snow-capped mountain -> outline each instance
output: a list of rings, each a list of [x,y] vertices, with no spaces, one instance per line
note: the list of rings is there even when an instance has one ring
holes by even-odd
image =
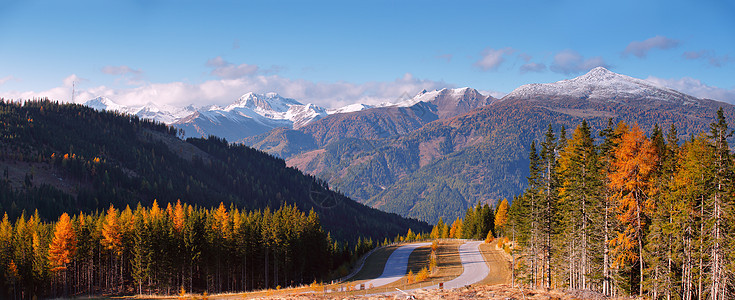
[[[438,90],[430,91],[423,90],[412,98],[394,104],[394,106],[401,107],[411,107],[421,102],[428,103],[436,105],[438,118],[445,118],[466,113],[474,109],[493,103],[496,99],[488,95],[483,95],[475,89],[467,87],[462,88],[448,89],[446,88]]]
[[[585,74],[575,78],[552,83],[523,85],[505,96],[502,100],[513,99],[545,98],[549,99],[560,98],[571,98],[588,99],[592,101],[610,101],[615,102],[621,99],[635,99],[639,101],[656,101],[675,102],[681,104],[695,104],[698,98],[667,88],[659,86],[647,81],[612,72],[602,67],[597,67]]]
[[[294,99],[282,97],[276,93],[259,94],[255,93],[246,93],[233,103],[224,107],[212,106],[201,109],[195,113],[171,123],[175,127],[184,129],[186,136],[197,137],[212,135],[223,137],[231,141],[237,141],[249,136],[261,134],[275,128],[281,127],[297,129],[309,123],[327,116],[327,109],[311,104],[304,105]]]
[[[131,113],[131,108],[126,106],[121,105],[114,102],[110,99],[106,97],[96,97],[98,98],[91,99],[83,103],[83,105],[87,106],[96,110],[100,111],[104,110],[115,111],[122,113]]]
[[[275,93],[246,93],[230,104],[225,106],[212,105],[198,108],[191,106],[180,108],[149,103],[143,106],[126,106],[118,104],[108,98],[100,97],[88,101],[84,104],[99,110],[112,110],[162,122],[184,130],[186,137],[205,137],[211,135],[223,137],[230,141],[240,141],[248,137],[262,134],[275,128],[299,129],[330,115],[343,115],[335,120],[350,122],[353,113],[365,116],[363,112],[370,111],[371,119],[398,118],[382,125],[391,124],[404,129],[385,128],[385,132],[408,132],[438,118],[444,118],[465,113],[473,109],[492,103],[496,99],[481,94],[476,90],[469,88],[435,90],[430,92],[424,91],[410,98],[394,103],[385,102],[377,105],[353,104],[334,109],[328,109],[312,104],[303,104],[294,99],[283,97]],[[394,125],[400,123],[410,122],[410,126]],[[407,113],[408,117],[399,117]]]
[[[172,123],[197,111],[195,107],[191,105],[184,107],[177,107],[165,105],[158,105],[151,103],[141,106],[127,106],[118,104],[106,97],[98,97],[82,103],[86,106],[100,111],[104,110],[111,111],[115,111],[132,115],[135,115],[141,118],[149,119],[168,124]]]
[[[363,104],[359,103],[355,103],[357,104],[352,104],[342,107],[334,109],[327,109],[327,113],[329,114],[348,113],[353,112],[360,111],[372,108],[377,106]]]
[[[286,120],[291,122],[294,128],[299,128],[304,125],[327,115],[327,111],[323,108],[312,104],[303,104],[291,98],[285,98],[275,93],[258,94],[254,93],[247,93],[242,96],[235,102],[222,109],[215,109],[228,113],[245,117],[256,118],[260,117],[272,120]]]

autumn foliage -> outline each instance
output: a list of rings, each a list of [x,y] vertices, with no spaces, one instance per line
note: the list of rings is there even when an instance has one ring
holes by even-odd
[[[77,239],[70,218],[67,213],[63,213],[54,227],[54,234],[53,239],[49,247],[49,260],[53,268],[50,270],[55,271],[66,270],[68,264],[71,263],[72,259],[76,253],[76,249]]]
[[[541,155],[536,154],[535,141],[531,146],[529,186],[525,193],[513,200],[505,227],[516,238],[520,251],[514,254],[516,263],[516,282],[534,286],[595,290],[609,296],[636,295],[649,299],[731,299],[735,288],[735,244],[731,238],[735,233],[735,182],[735,162],[728,143],[732,135],[721,109],[708,130],[680,143],[675,125],[666,134],[655,124],[648,136],[637,124],[614,123],[610,119],[607,128],[598,129],[601,140],[595,141],[591,130],[585,121],[576,128],[571,139],[565,140],[562,126],[559,139],[543,141]],[[543,224],[553,224],[551,230],[545,230]],[[550,161],[544,158],[547,153],[553,153]],[[503,220],[496,215],[496,227]]]
[[[180,290],[215,293],[292,285],[330,279],[329,271],[352,259],[352,250],[346,244],[334,242],[322,228],[318,216],[312,211],[306,214],[293,206],[285,206],[277,210],[244,211],[221,204],[216,208],[208,210],[178,202],[162,210],[155,200],[153,206],[119,209],[111,205],[104,213],[70,215],[64,212],[56,222],[44,224],[36,214],[28,218],[23,215],[12,223],[6,213],[0,224],[0,300],[27,297],[57,297],[61,296],[108,293],[118,294],[141,293],[175,294]],[[372,242],[367,239],[359,244],[355,251],[367,252],[373,247]]]

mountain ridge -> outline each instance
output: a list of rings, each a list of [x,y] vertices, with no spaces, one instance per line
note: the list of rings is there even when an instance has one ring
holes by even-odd
[[[375,240],[402,234],[410,227],[419,232],[428,230],[428,224],[379,211],[358,203],[330,189],[325,182],[287,166],[284,161],[261,151],[240,145],[231,144],[220,138],[191,138],[181,141],[175,128],[131,115],[114,112],[100,112],[88,107],[74,104],[60,104],[48,101],[5,102],[0,98],[4,126],[0,126],[0,168],[6,171],[0,182],[0,210],[4,210],[13,218],[36,209],[44,220],[55,220],[63,211],[81,211],[88,213],[105,209],[112,204],[119,209],[139,203],[146,206],[157,200],[158,204],[175,203],[179,200],[203,207],[215,207],[222,202],[243,209],[274,209],[284,205],[295,205],[303,211],[313,210],[318,213],[324,226],[334,237],[354,241],[358,236],[371,237]]]
[[[637,122],[645,130],[651,130],[655,124],[666,127],[674,123],[679,130],[681,141],[690,134],[705,130],[721,105],[729,119],[735,117],[735,108],[730,104],[707,99],[701,99],[612,72],[599,69],[576,78],[555,83],[533,85],[540,88],[533,92],[511,93],[493,103],[450,118],[438,119],[404,135],[386,138],[355,140],[342,139],[334,141],[329,145],[286,158],[287,164],[303,171],[326,179],[332,186],[365,203],[383,210],[434,222],[441,216],[446,221],[461,216],[461,212],[477,201],[491,203],[518,195],[526,185],[529,146],[533,140],[540,141],[548,126],[552,125],[558,135],[561,127],[565,125],[568,135],[584,118],[596,132],[605,127],[610,117],[614,121]],[[563,88],[580,93],[552,93]]]

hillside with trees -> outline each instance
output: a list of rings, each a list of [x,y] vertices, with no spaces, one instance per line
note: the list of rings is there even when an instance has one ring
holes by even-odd
[[[56,222],[44,222],[37,213],[28,217],[24,215],[13,221],[5,214],[0,224],[0,282],[2,299],[83,295],[144,293],[175,294],[183,290],[216,293],[248,290],[307,283],[329,279],[330,271],[351,259],[352,252],[343,244],[337,243],[323,230],[316,212],[304,213],[294,206],[284,206],[276,210],[241,211],[234,207],[226,208],[222,203],[218,208],[207,209],[179,203],[160,208],[156,201],[148,208],[138,205],[134,210],[128,206],[121,210],[112,206],[100,213],[70,215],[64,212]]]
[[[139,203],[148,207],[156,200],[162,206],[180,201],[206,208],[215,207],[222,203],[246,210],[275,209],[285,205],[294,205],[302,211],[314,210],[318,214],[325,229],[336,239],[354,242],[360,236],[378,240],[404,233],[409,227],[415,232],[429,231],[427,224],[380,211],[355,202],[341,194],[331,191],[326,182],[286,166],[284,161],[248,147],[230,144],[225,140],[217,138],[179,140],[176,129],[162,124],[112,112],[98,112],[90,108],[73,104],[60,104],[46,100],[19,102],[0,101],[0,168],[3,172],[0,182],[0,211],[6,211],[12,221],[25,211],[26,215],[37,209],[43,221],[55,220],[64,212],[76,212],[93,213],[113,205],[117,207],[135,206]]]
[[[639,124],[609,121],[608,126],[597,135],[593,134],[588,123],[583,120],[567,138],[549,127],[541,143],[531,142],[528,186],[523,194],[512,201],[504,234],[515,239],[516,280],[520,283],[540,288],[589,289],[611,296],[639,295],[652,299],[732,299],[735,244],[732,240],[734,217],[733,155],[728,142],[733,132],[728,126],[724,112],[721,108],[706,129],[680,139],[677,125],[671,124],[666,131],[656,125],[646,134]]]
[[[726,103],[693,97],[676,91],[655,86],[645,81],[614,73],[600,68],[577,78],[553,83],[524,86],[491,104],[462,115],[429,123],[406,135],[372,139],[348,138],[333,141],[317,150],[305,152],[287,159],[287,164],[324,179],[334,188],[361,202],[383,210],[435,223],[440,217],[450,221],[461,216],[462,212],[478,202],[493,204],[504,198],[511,198],[524,190],[527,184],[529,144],[543,140],[549,124],[561,135],[562,128],[572,129],[585,119],[588,123],[591,133],[595,135],[605,129],[610,118],[615,122],[638,123],[643,130],[652,131],[657,123],[663,126],[676,125],[679,140],[707,129],[720,107],[727,118],[735,118],[735,106]]]

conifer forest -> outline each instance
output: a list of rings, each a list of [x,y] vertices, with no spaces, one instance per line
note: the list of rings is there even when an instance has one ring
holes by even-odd
[[[569,137],[563,127],[557,133],[550,125],[543,141],[531,145],[528,188],[511,202],[504,234],[517,242],[513,252],[516,282],[529,287],[568,289],[591,289],[611,296],[638,295],[653,299],[729,299],[734,296],[735,246],[733,166],[733,154],[728,143],[732,133],[720,108],[708,131],[682,138],[674,125],[665,130],[657,125],[648,135],[635,124],[608,122],[608,126],[599,132],[599,137],[593,136],[591,128],[583,120]]]
[[[118,209],[113,206],[103,213],[69,215],[64,212],[56,222],[42,222],[37,214],[12,220],[5,214],[0,224],[0,255],[2,299],[27,298],[33,295],[51,297],[71,295],[177,293],[182,289],[189,291],[225,292],[290,286],[328,279],[329,271],[350,259],[351,251],[346,248],[346,244],[335,243],[322,228],[315,212],[304,213],[294,206],[284,206],[277,210],[240,211],[235,207],[206,209],[180,203],[162,208],[155,201],[152,206]]]

